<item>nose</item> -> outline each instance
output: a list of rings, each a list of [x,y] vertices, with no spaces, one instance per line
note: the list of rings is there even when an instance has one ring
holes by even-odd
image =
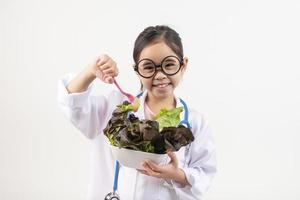
[[[161,68],[157,69],[157,71],[155,75],[154,74],[154,79],[158,79],[158,80],[166,78],[167,76],[163,73]]]

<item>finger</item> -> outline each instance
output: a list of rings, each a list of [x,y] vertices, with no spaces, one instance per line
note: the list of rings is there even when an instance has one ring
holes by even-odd
[[[146,172],[146,170],[136,169],[137,171],[143,174],[147,173]]]
[[[115,77],[116,76],[118,75],[118,71],[117,64],[115,61],[111,60],[109,63],[111,67],[111,70],[112,68],[115,73]]]
[[[149,169],[146,173],[146,175],[158,178],[162,178],[162,175],[160,173],[150,170]]]
[[[115,65],[115,67],[113,68],[115,68],[114,72],[115,72],[114,76],[118,76],[119,72],[117,65]]]
[[[145,170],[145,174],[149,176],[158,177],[156,178],[161,178],[161,174],[158,172],[153,171],[150,166],[146,163],[144,163],[143,166]]]
[[[107,80],[109,76],[107,75],[103,75],[102,80],[103,82],[107,83]]]
[[[113,84],[113,82],[114,82],[112,77],[108,77],[107,81],[109,84]]]
[[[97,66],[99,62],[100,62],[101,58],[100,56],[99,56],[97,57],[96,57],[94,61],[96,64]]]
[[[105,83],[107,83],[112,84],[113,82],[113,78],[111,76],[105,75],[104,74],[104,78],[103,78]]]
[[[95,74],[99,79],[103,80],[103,78],[104,74],[100,71],[102,70],[97,69],[95,73]]]
[[[138,170],[140,173],[145,175],[150,176],[148,172],[145,170]]]
[[[163,170],[160,166],[156,164],[151,161],[146,161],[146,162],[151,169],[156,172],[160,172],[159,173],[163,172]]]
[[[106,69],[101,71],[105,74],[109,74],[114,75],[114,69],[110,68]]]
[[[170,158],[171,159],[170,163],[172,163],[177,166],[178,166],[178,161],[175,153],[171,151],[168,151],[167,154]]]
[[[145,163],[144,162],[141,164],[143,169],[136,169],[141,173],[147,175],[149,175],[147,171],[147,167]]]
[[[106,70],[112,67],[111,66],[111,65],[107,63],[102,64],[104,65],[98,65],[99,69],[102,71]]]
[[[106,76],[104,77],[114,77],[113,74],[114,73],[102,73]]]
[[[107,62],[105,59],[99,58],[96,64],[97,66],[101,66]]]
[[[117,68],[109,67],[111,68],[101,71],[105,74],[109,74],[110,76],[114,77],[118,76],[118,69]]]
[[[147,173],[152,172],[153,172],[153,170],[146,161],[145,161],[142,166],[143,166],[144,169]]]
[[[99,61],[97,62],[98,66],[100,66],[107,62],[109,58],[107,55],[100,55],[99,57]]]

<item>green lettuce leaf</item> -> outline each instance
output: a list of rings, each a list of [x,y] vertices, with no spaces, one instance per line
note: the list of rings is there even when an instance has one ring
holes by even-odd
[[[125,104],[121,104],[117,106],[122,112],[131,111],[133,110],[133,105],[128,102],[125,102]]]
[[[130,102],[126,101],[122,104],[116,106],[123,112],[132,111],[136,112],[138,109],[140,105],[140,100],[137,98],[136,97],[133,103],[128,103]]]
[[[166,108],[161,109],[157,116],[156,115],[155,119],[159,124],[159,131],[166,127],[177,127],[180,122],[180,114],[183,110],[183,107],[177,107],[179,108],[169,109],[164,109]]]

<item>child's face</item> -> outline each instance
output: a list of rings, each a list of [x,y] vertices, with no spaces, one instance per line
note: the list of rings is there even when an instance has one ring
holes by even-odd
[[[153,96],[157,98],[166,98],[172,96],[173,96],[174,89],[176,88],[180,81],[185,71],[188,59],[184,57],[183,64],[180,69],[179,72],[174,75],[170,76],[163,73],[160,68],[154,76],[150,78],[145,78],[141,76],[138,73],[139,79],[140,79],[142,83],[144,88],[148,90],[149,93]],[[151,44],[145,47],[142,51],[139,58],[139,61],[143,59],[149,59],[153,61],[156,65],[160,65],[163,59],[167,57],[168,56],[174,56],[179,57],[173,52],[171,48],[167,46],[164,42],[159,42],[157,43]]]

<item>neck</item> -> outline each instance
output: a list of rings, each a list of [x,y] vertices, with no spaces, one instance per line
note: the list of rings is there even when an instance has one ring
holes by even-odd
[[[145,101],[149,107],[155,115],[159,113],[160,109],[164,108],[171,109],[176,107],[176,101],[174,95],[166,97],[167,98],[158,98],[154,96],[150,93],[148,93]]]

